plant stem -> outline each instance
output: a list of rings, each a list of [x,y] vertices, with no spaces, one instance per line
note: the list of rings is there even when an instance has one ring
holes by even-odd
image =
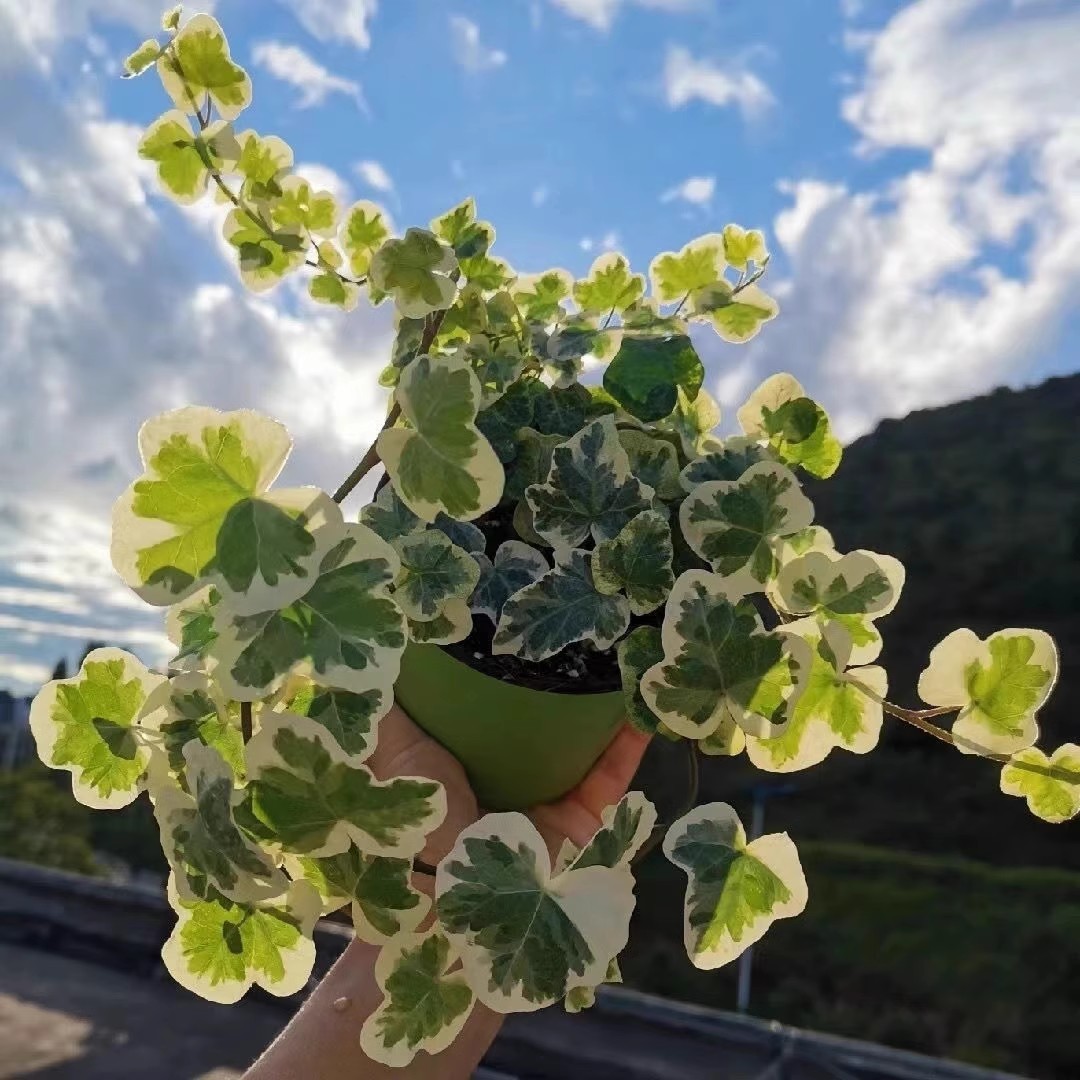
[[[682,817],[696,806],[699,792],[699,782],[700,778],[698,752],[696,744],[693,740],[685,739],[683,743],[687,753],[687,794],[684,799],[682,807],[671,822],[657,824],[648,839],[632,859],[632,865],[637,866],[659,845],[673,821]]]
[[[240,702],[240,716],[242,736],[244,743],[247,744],[252,739],[252,703],[248,701]]]
[[[358,464],[333,494],[333,500],[340,504],[357,486],[367,474],[380,460],[377,448],[377,435]],[[444,309],[429,316],[421,341],[414,356],[426,354],[434,342],[448,309]],[[379,434],[394,426],[401,412],[400,406],[396,401],[389,412]]]

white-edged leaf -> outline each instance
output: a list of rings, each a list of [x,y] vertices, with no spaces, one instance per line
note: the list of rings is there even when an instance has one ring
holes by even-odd
[[[383,539],[393,545],[401,538],[424,530],[426,524],[407,507],[399,497],[391,484],[385,484],[378,492],[372,502],[362,508],[359,519],[361,523],[367,526]]]
[[[402,565],[395,582],[394,599],[409,619],[419,621],[434,619],[450,598],[468,600],[480,577],[480,569],[474,557],[454,544],[444,533],[435,528],[403,537],[395,545]]]
[[[387,239],[377,250],[371,260],[369,271],[372,284],[380,291],[391,295],[400,313],[407,318],[420,318],[434,311],[449,308],[453,302],[458,288],[450,275],[459,267],[453,249],[426,230],[409,228],[402,239]]]
[[[163,86],[178,108],[192,115],[202,106],[204,98],[209,97],[222,119],[233,121],[251,102],[251,82],[245,71],[232,61],[225,35],[219,23],[207,14],[196,14],[184,25],[156,64]]]
[[[1049,757],[1034,746],[1015,753],[1002,770],[1000,780],[1001,791],[1006,794],[1025,798],[1030,811],[1036,816],[1050,823],[1060,823],[1080,815],[1080,745],[1067,743],[1057,748]]]
[[[466,600],[461,597],[452,597],[441,604],[434,618],[423,620],[408,619],[408,629],[410,640],[419,643],[427,643],[441,645],[456,643],[468,637],[472,630],[473,624],[472,613]]]
[[[665,252],[655,257],[650,266],[650,277],[654,298],[663,303],[681,301],[695,291],[705,288],[719,281],[725,267],[724,239],[721,234],[711,233],[689,242],[678,252]]]
[[[671,530],[666,514],[655,510],[647,510],[632,519],[616,537],[597,546],[591,560],[594,582],[598,591],[608,594],[621,592],[626,595],[633,615],[644,615],[653,611],[663,603],[673,586],[675,578],[672,568],[673,552]]]
[[[590,866],[619,867],[629,868],[634,857],[649,838],[656,824],[657,814],[655,806],[639,791],[630,791],[618,802],[602,810],[602,824],[586,845],[569,862],[568,869],[583,869]]]
[[[505,602],[515,593],[538,580],[550,569],[546,556],[536,548],[519,541],[510,540],[502,543],[497,550],[493,562],[482,553],[473,554],[480,569],[480,579],[469,602],[473,613],[485,615],[495,624],[499,622]]]

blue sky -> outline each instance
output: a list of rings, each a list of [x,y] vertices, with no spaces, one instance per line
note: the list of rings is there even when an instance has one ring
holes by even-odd
[[[1070,0],[261,0],[217,0],[188,10],[214,10],[256,87],[244,124],[287,139],[302,170],[346,199],[377,198],[400,225],[421,224],[470,193],[499,231],[496,250],[522,271],[564,266],[580,275],[605,247],[617,246],[642,270],[654,254],[732,221],[765,229],[774,258],[769,281],[782,313],[750,346],[708,346],[709,387],[731,414],[761,377],[791,369],[828,408],[844,437],[857,437],[884,417],[1078,369],[1080,274],[1080,5]],[[263,298],[244,294],[218,237],[222,211],[210,201],[181,212],[159,196],[152,174],[133,152],[141,129],[167,107],[155,75],[122,83],[119,60],[158,26],[158,0],[0,0],[0,194],[0,685],[30,691],[62,654],[74,658],[91,636],[161,659],[160,618],[123,590],[108,564],[108,508],[138,469],[134,434],[144,417],[185,403],[256,407],[282,417],[298,441],[287,481],[333,487],[366,445],[384,407],[373,378],[384,363],[390,330],[385,310],[327,315],[288,285]]]

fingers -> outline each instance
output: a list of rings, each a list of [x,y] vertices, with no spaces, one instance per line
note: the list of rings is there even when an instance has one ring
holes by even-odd
[[[650,740],[650,736],[640,732],[625,723],[612,742],[577,789],[578,800],[595,815],[598,823],[603,809],[619,800],[626,792],[636,772]]]

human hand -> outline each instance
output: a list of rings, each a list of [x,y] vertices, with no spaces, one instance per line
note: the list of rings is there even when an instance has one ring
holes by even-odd
[[[419,858],[434,866],[450,851],[460,833],[479,818],[481,812],[462,766],[450,752],[421,730],[396,703],[380,724],[377,748],[368,763],[379,780],[401,775],[423,776],[441,782],[446,790],[447,814],[442,824],[430,834]],[[553,860],[566,837],[579,847],[584,845],[600,826],[603,809],[619,800],[629,787],[650,738],[625,724],[580,784],[558,801],[532,808],[529,814],[548,846]]]

